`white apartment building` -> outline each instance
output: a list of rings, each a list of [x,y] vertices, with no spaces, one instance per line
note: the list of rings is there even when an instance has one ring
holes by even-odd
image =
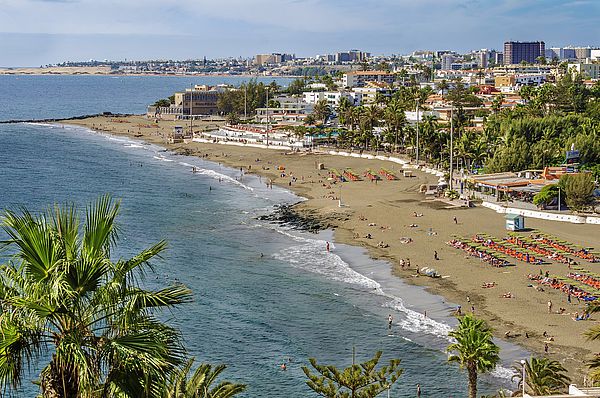
[[[351,72],[343,73],[342,82],[342,86],[350,88],[356,87],[360,87],[364,86],[368,82],[382,82],[387,84],[392,85],[396,79],[396,75],[385,71],[355,71]]]
[[[304,92],[304,102],[308,104],[316,104],[320,100],[326,99],[328,104],[331,108],[336,108],[339,104],[341,98],[346,98],[355,106],[361,105],[362,101],[362,95],[358,93],[354,92],[338,91],[314,91],[310,92]]]
[[[580,73],[592,79],[600,79],[600,64],[590,63],[568,63],[568,70],[572,72],[573,74]]]

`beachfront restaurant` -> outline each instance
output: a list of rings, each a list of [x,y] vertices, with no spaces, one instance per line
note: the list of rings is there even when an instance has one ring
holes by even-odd
[[[527,202],[532,202],[533,198],[545,185],[554,183],[546,179],[540,179],[537,174],[527,171],[520,173],[516,173],[510,172],[476,175],[471,176],[465,179],[474,192],[489,196],[495,197],[496,201],[517,200]]]

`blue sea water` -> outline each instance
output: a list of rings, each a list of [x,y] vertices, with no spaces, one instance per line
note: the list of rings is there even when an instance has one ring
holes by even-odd
[[[453,305],[392,277],[387,262],[370,260],[361,249],[338,244],[328,253],[324,247],[332,238],[330,231],[316,235],[290,230],[257,220],[257,216],[271,212],[274,205],[302,200],[281,188],[268,189],[260,179],[214,163],[170,153],[159,147],[120,137],[98,134],[81,128],[34,124],[0,124],[0,210],[24,205],[33,210],[42,210],[50,203],[74,202],[81,207],[106,192],[122,200],[120,256],[129,256],[160,239],[168,239],[169,248],[163,259],[155,263],[157,272],[146,283],[158,285],[177,281],[185,283],[194,291],[195,301],[169,315],[171,321],[181,328],[190,354],[200,361],[228,364],[224,377],[249,385],[244,397],[315,397],[306,384],[301,367],[309,357],[317,357],[320,362],[344,366],[350,365],[354,346],[357,360],[367,360],[376,350],[384,350],[384,359],[401,358],[404,374],[390,392],[390,397],[414,397],[416,383],[422,384],[425,397],[462,397],[466,395],[466,374],[446,361],[447,333],[455,323],[448,315]],[[147,103],[195,83],[222,83],[214,80],[153,77],[100,77],[74,76],[0,77],[0,119],[60,117],[104,111],[142,113]],[[511,384],[502,368],[494,376],[480,379],[481,393],[492,392]],[[516,347],[503,346],[507,362],[523,354]],[[33,397],[38,388],[26,382],[20,396]],[[388,313],[394,314],[394,334],[388,336],[386,320]],[[279,366],[290,359],[286,373]],[[21,105],[8,105],[17,97]],[[200,172],[192,175],[191,168],[196,167]],[[427,308],[428,318],[420,315]]]

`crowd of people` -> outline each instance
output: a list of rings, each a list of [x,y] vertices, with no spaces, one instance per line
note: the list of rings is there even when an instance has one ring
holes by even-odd
[[[507,241],[507,242],[520,247],[527,250],[534,252],[551,260],[557,262],[565,264],[570,264],[571,260],[567,257],[561,254],[556,251],[547,249],[535,243],[529,242],[523,239],[513,236],[504,239]]]
[[[529,274],[528,279],[542,285],[548,286],[554,289],[562,291],[570,297],[572,296],[586,301],[592,301],[597,299],[598,297],[590,293],[579,287],[574,286],[566,281],[557,278],[552,276],[538,275]]]
[[[544,244],[552,247],[556,249],[570,254],[577,257],[593,263],[600,262],[600,257],[595,255],[584,248],[576,248],[569,244],[562,242],[550,237],[537,234],[530,237]]]
[[[457,249],[462,250],[470,256],[477,257],[483,261],[488,263],[496,267],[502,267],[510,265],[507,261],[496,256],[482,249],[471,246],[468,242],[465,242],[458,239],[453,239],[446,243]]]
[[[493,250],[504,254],[511,257],[530,264],[540,265],[544,263],[541,259],[529,254],[530,253],[509,246],[505,244],[497,242],[490,238],[485,238],[477,235],[473,238],[473,242],[480,244],[484,246],[488,247]]]

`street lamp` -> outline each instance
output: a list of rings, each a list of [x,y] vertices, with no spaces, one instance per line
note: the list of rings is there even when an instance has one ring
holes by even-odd
[[[417,98],[416,101],[416,158],[417,168],[419,165],[419,98]]]
[[[521,360],[520,362],[522,365],[522,392],[523,398],[525,395],[525,382],[526,372],[526,368],[525,366],[526,362],[525,360]]]
[[[453,104],[451,105],[450,136],[450,155],[449,160],[450,164],[449,173],[449,189],[452,190],[453,186],[453,133],[454,129],[453,124]]]
[[[266,89],[266,134],[266,145],[268,148],[269,142],[268,143],[269,126],[269,86],[267,86]]]

